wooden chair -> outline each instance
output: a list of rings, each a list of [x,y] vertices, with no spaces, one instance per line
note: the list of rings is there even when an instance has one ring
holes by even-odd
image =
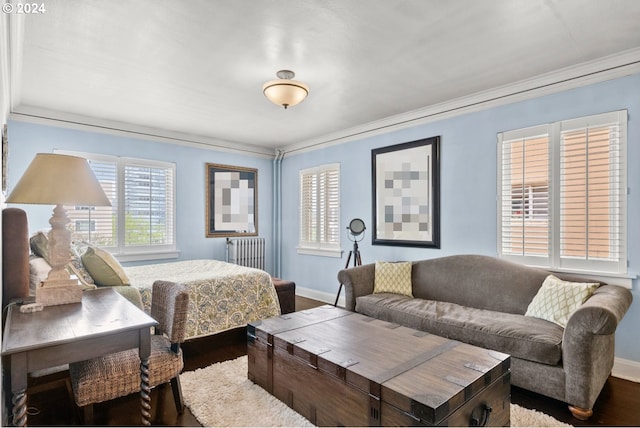
[[[164,281],[155,281],[152,290],[151,315],[159,324],[151,338],[151,353],[149,359],[149,384],[152,388],[158,385],[170,382],[172,387],[176,407],[179,414],[183,412],[183,401],[179,379],[179,375],[183,368],[183,357],[180,345],[184,340],[186,332],[187,311],[189,296],[187,286]],[[75,403],[84,410],[84,424],[93,425],[93,404],[135,393],[140,391],[140,361],[137,348],[101,357],[70,364],[69,370]]]

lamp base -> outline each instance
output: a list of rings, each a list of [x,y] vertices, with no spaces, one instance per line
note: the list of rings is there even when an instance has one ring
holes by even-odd
[[[36,303],[42,304],[44,306],[51,306],[64,304],[81,302],[82,299],[83,289],[79,284],[77,280],[70,279],[66,280],[49,280],[41,282],[36,289]]]

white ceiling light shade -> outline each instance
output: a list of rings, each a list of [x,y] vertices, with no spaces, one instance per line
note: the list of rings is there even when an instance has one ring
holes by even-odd
[[[300,81],[292,80],[295,75],[294,71],[286,70],[281,70],[277,72],[278,79],[266,82],[263,86],[263,93],[270,101],[277,105],[281,105],[286,109],[291,106],[295,106],[304,100],[307,96],[309,92],[309,87]]]

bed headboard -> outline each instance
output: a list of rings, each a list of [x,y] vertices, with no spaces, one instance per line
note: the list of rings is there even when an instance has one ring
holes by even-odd
[[[13,299],[25,297],[29,297],[29,256],[30,250],[29,246],[28,225],[27,217],[24,210],[16,208],[6,208],[2,210],[2,309]]]

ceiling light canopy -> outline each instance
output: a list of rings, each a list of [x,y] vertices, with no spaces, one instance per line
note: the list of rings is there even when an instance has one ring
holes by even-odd
[[[307,96],[309,92],[309,87],[300,81],[292,80],[295,75],[294,71],[286,70],[281,70],[277,72],[278,79],[266,82],[263,86],[263,93],[270,101],[277,105],[281,105],[286,109],[290,106],[295,106],[304,100]]]

